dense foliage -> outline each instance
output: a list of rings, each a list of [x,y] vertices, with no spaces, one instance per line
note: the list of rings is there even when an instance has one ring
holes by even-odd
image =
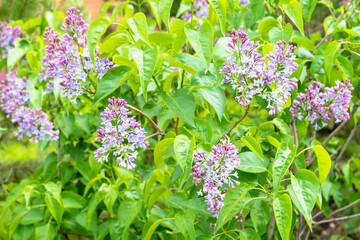
[[[335,234],[359,238],[360,149],[356,139],[360,122],[358,118],[360,58],[359,0],[334,4],[330,1],[304,0],[197,0],[193,1],[151,0],[145,2],[125,1],[118,5],[106,3],[100,11],[101,16],[88,25],[79,9],[72,7],[66,12],[46,12],[43,17],[0,23],[0,66],[7,74],[0,82],[0,109],[16,130],[6,132],[19,139],[37,142],[40,150],[50,152],[44,163],[32,176],[14,185],[4,176],[0,185],[8,197],[0,206],[0,239],[290,239],[329,238],[319,230],[324,225],[339,229]],[[314,28],[311,22],[323,21],[323,30]],[[147,17],[141,10],[147,7],[151,9]]]

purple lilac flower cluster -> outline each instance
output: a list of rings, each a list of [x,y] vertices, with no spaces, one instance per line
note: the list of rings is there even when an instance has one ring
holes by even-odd
[[[205,0],[195,0],[193,4],[193,15],[199,18],[208,18],[209,10],[209,5],[207,1]],[[191,19],[192,12],[190,10],[187,12],[181,17],[183,20],[187,20]]]
[[[47,136],[50,141],[54,141],[58,139],[59,130],[54,130],[54,125],[48,118],[48,116],[41,109],[32,109],[27,106],[30,102],[29,91],[29,81],[24,77],[18,79],[16,71],[12,71],[7,75],[5,80],[0,80],[0,107],[7,115],[7,117],[11,117],[11,122],[18,125],[18,129],[15,133],[19,140],[25,135],[29,137],[31,142],[32,141],[38,142],[40,140],[44,140]]]
[[[239,5],[242,6],[246,6],[251,2],[248,0],[239,0]]]
[[[9,27],[7,22],[0,22],[0,55],[1,53],[3,59],[8,57],[8,53],[13,47],[14,49],[14,42],[17,38],[21,38],[24,36],[21,30],[20,26]]]
[[[276,45],[274,50],[263,57],[254,49],[255,42],[249,40],[246,33],[244,31],[232,29],[231,41],[228,46],[235,56],[227,58],[220,73],[225,74],[224,79],[224,83],[230,82],[233,88],[237,93],[235,99],[241,106],[249,106],[254,96],[259,96],[268,101],[269,114],[274,114],[281,111],[283,105],[287,103],[289,97],[291,96],[290,91],[296,87],[297,78],[288,78],[293,73],[298,65],[294,62],[296,58],[293,52],[296,48],[291,45],[291,41],[288,46],[285,41],[279,41]]]
[[[350,116],[348,110],[351,99],[351,92],[354,88],[350,82],[350,80],[346,79],[345,83],[338,80],[336,82],[336,87],[325,87],[324,89],[324,84],[316,81],[312,82],[308,89],[305,90],[305,93],[297,93],[297,100],[294,101],[290,110],[293,116],[296,117],[300,120],[304,118],[308,119],[315,129],[319,129],[327,125],[326,121],[330,120],[334,116],[336,123],[347,120],[351,117]]]
[[[134,162],[138,154],[136,150],[138,148],[146,149],[149,144],[145,139],[145,131],[137,121],[133,117],[129,117],[130,113],[126,107],[126,101],[122,99],[117,99],[114,97],[108,100],[109,104],[108,106],[101,115],[102,125],[104,125],[97,130],[97,136],[96,140],[102,142],[102,146],[94,153],[95,158],[100,163],[108,161],[109,154],[113,154],[117,161],[119,161],[119,166],[124,167],[130,170],[136,167]]]
[[[193,183],[200,189],[198,193],[200,195],[207,194],[205,197],[205,201],[209,207],[208,210],[212,212],[214,217],[218,216],[220,210],[223,206],[223,200],[228,186],[234,188],[234,184],[238,184],[240,183],[232,178],[233,177],[238,178],[237,172],[233,172],[235,167],[240,166],[240,159],[237,158],[238,150],[234,145],[223,140],[221,140],[220,145],[213,145],[209,158],[207,156],[207,152],[199,152],[193,155],[195,164],[191,169],[192,171],[191,175],[193,178]]]
[[[57,78],[61,80],[60,84],[63,94],[72,101],[75,102],[78,96],[83,94],[85,83],[88,77],[92,79],[101,79],[106,72],[112,67],[112,64],[107,57],[101,59],[97,56],[95,60],[95,68],[91,60],[86,42],[87,33],[89,26],[82,18],[80,11],[75,8],[68,8],[67,15],[61,29],[68,32],[62,35],[63,40],[61,40],[59,34],[49,27],[46,30],[44,34],[45,38],[44,40],[48,43],[45,56],[42,62],[45,66],[44,72],[42,76],[40,76],[40,81],[50,78],[53,79]],[[96,49],[96,55],[98,54]]]

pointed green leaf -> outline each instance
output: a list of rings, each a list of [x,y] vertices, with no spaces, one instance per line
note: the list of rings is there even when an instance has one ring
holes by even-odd
[[[167,94],[163,92],[162,94],[162,98],[171,111],[175,115],[187,123],[194,127],[195,125],[194,119],[195,109],[195,100],[193,94],[189,92],[185,89],[178,89],[175,94],[171,95],[167,95]]]
[[[132,45],[129,49],[132,56],[138,68],[140,78],[140,82],[145,100],[146,102],[147,100],[147,88],[153,75],[154,70],[156,65],[157,57],[157,47],[155,46],[151,47],[147,46],[144,46],[141,50],[141,48],[134,45]]]
[[[304,33],[303,22],[302,11],[300,3],[296,0],[292,0],[288,1],[282,5],[282,8],[287,15],[289,17],[299,30],[303,36],[305,35]]]
[[[165,165],[165,159],[167,154],[170,147],[174,142],[174,139],[172,138],[166,138],[162,140],[155,146],[154,153],[154,162],[158,169],[163,169]]]
[[[283,142],[277,150],[277,151],[273,166],[273,181],[274,193],[276,194],[280,184],[280,182],[282,178],[287,172],[296,154],[296,150],[294,149],[290,149],[287,143]]]
[[[292,203],[290,198],[288,194],[284,194],[280,196],[276,196],[273,203],[274,214],[277,226],[282,240],[288,240],[290,235],[292,218]]]
[[[317,146],[312,146],[312,148],[316,154],[319,171],[319,177],[321,185],[322,187],[328,175],[331,168],[331,163],[332,165],[331,159],[327,151],[320,145],[315,145]]]
[[[249,135],[242,138],[241,141],[253,152],[261,159],[263,159],[264,158],[262,150],[260,145],[258,141],[253,137]]]
[[[340,48],[341,44],[336,41],[329,43],[326,48],[324,54],[324,67],[326,75],[328,79],[329,82],[330,80],[330,78],[331,72],[333,68],[334,59],[335,55],[339,48]]]
[[[112,23],[107,18],[103,17],[94,20],[91,24],[88,31],[87,36],[87,42],[89,53],[89,55],[94,65],[95,65],[95,52],[96,44],[98,43],[102,36],[110,25]]]
[[[226,25],[227,9],[227,4],[228,4],[226,0],[209,0],[209,3],[210,5],[215,11],[219,20],[220,26],[221,31],[224,36],[225,34]]]
[[[193,240],[197,239],[196,238],[194,226],[195,215],[192,210],[187,210],[184,215],[182,215],[178,213],[175,216],[175,223],[177,227],[186,239]]]
[[[96,93],[94,99],[94,104],[95,104],[105,98],[112,93],[123,83],[128,79],[124,78],[125,74],[131,70],[129,67],[125,66],[118,66],[112,68],[108,70],[102,78],[99,82],[98,80]]]
[[[317,0],[300,0],[301,7],[303,16],[304,18],[307,22],[310,22],[311,18],[311,16],[316,6],[317,2]]]
[[[145,43],[149,46],[151,46],[149,41],[148,38],[148,25],[146,21],[146,17],[142,12],[138,12],[132,17],[128,19],[127,20],[129,26],[135,35]]]
[[[309,170],[305,169],[298,170],[295,176],[291,175],[291,185],[287,185],[287,191],[289,192],[291,199],[294,204],[304,217],[311,230],[312,228],[312,211],[314,206],[316,202],[318,187],[319,182],[315,174]]]

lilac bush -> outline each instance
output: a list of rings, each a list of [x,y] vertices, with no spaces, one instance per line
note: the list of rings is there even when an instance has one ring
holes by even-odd
[[[101,141],[102,146],[95,151],[94,155],[96,160],[101,163],[105,161],[106,163],[111,153],[119,163],[119,166],[129,169],[134,169],[136,166],[134,162],[138,154],[137,148],[141,148],[146,149],[149,144],[145,139],[145,131],[137,121],[136,123],[135,116],[129,117],[131,114],[125,106],[127,104],[125,100],[114,98],[108,99],[109,105],[101,114],[102,126],[97,131],[97,141]]]
[[[350,102],[352,97],[350,91],[354,89],[349,79],[346,79],[345,83],[338,80],[337,79],[335,87],[324,87],[324,84],[316,81],[312,82],[308,89],[305,90],[305,93],[297,93],[297,100],[294,101],[290,110],[293,116],[301,120],[305,118],[313,125],[316,130],[327,125],[327,121],[334,117],[336,123],[348,120],[350,116],[348,111]]]

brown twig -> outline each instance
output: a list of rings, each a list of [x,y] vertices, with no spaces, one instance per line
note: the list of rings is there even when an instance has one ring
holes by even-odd
[[[61,159],[61,137],[60,139],[61,131],[59,127],[59,135],[57,143],[57,161],[59,165],[58,168],[58,176],[59,180],[61,176],[61,167],[60,163]]]
[[[230,132],[245,118],[248,114],[249,113],[250,105],[248,106],[247,107],[243,116],[231,126],[229,130],[224,134],[225,138],[227,136],[229,136]]]
[[[334,163],[331,168],[329,173],[332,172],[335,166],[339,161],[347,148],[351,140],[358,128],[360,124],[360,120],[359,120],[356,125],[352,130],[343,147],[341,151],[337,157]]]
[[[157,132],[144,138],[144,140],[147,140],[151,138],[162,134],[159,132]]]
[[[3,185],[7,183],[8,183],[9,180],[13,172],[13,169],[11,169],[9,174],[5,180],[0,182],[0,186],[3,191],[4,191],[6,195],[9,195],[9,193]],[[22,204],[17,200],[15,201],[19,204]]]
[[[360,213],[356,214],[353,215],[347,216],[336,218],[328,219],[317,222],[313,222],[314,225],[318,225],[326,223],[330,223],[331,222],[345,220],[357,217],[360,217]]]
[[[146,118],[150,123],[150,124],[154,126],[154,127],[158,132],[160,135],[164,136],[165,134],[165,132],[161,130],[159,126],[148,116],[145,114],[140,110],[128,104],[125,105],[125,106],[130,109],[140,114]]]
[[[294,139],[294,143],[297,147],[299,143],[298,142],[298,136],[296,128],[296,121],[294,116],[292,116],[291,119],[290,127],[291,133],[291,134],[292,135]]]
[[[269,225],[268,230],[267,240],[272,240],[273,238],[273,233],[275,225],[275,218],[273,210],[272,213]]]

